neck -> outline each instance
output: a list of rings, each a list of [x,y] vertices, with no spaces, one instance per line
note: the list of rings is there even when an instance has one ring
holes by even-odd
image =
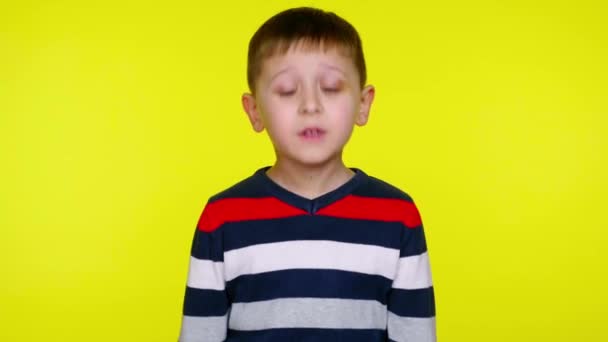
[[[339,187],[345,183],[354,175],[353,171],[346,167],[341,159],[339,161],[326,165],[298,165],[277,159],[275,163],[267,172],[268,177],[282,187],[302,197],[310,199],[314,199]]]

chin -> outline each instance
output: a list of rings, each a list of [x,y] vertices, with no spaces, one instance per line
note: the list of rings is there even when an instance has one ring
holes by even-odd
[[[318,167],[330,164],[338,159],[335,155],[327,154],[323,155],[314,155],[300,156],[292,159],[301,165],[311,167]]]

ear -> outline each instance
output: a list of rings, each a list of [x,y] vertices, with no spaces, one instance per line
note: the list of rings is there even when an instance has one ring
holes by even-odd
[[[368,122],[371,106],[375,96],[375,88],[371,85],[367,85],[362,89],[360,99],[359,108],[359,112],[357,115],[355,122],[358,126],[363,126]]]
[[[254,131],[258,132],[262,132],[264,130],[264,126],[254,95],[248,93],[243,94],[241,99],[242,101],[243,108],[247,115]]]

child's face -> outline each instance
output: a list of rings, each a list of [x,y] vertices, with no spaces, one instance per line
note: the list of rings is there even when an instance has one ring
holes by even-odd
[[[341,161],[341,153],[352,132],[354,124],[364,125],[367,121],[369,111],[374,95],[374,89],[370,85],[361,90],[357,69],[350,58],[333,49],[327,51],[292,48],[286,54],[273,56],[265,60],[255,86],[255,96],[248,94],[243,95],[243,104],[255,130],[259,132],[266,129],[272,142],[279,161],[290,161],[305,165],[319,165],[334,161]]]

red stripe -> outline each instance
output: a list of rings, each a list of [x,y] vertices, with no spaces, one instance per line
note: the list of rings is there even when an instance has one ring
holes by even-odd
[[[200,231],[211,232],[227,222],[281,218],[308,214],[304,210],[291,206],[273,197],[267,197],[265,198],[231,198],[219,200],[208,204],[203,211],[201,215],[197,226]]]
[[[409,201],[398,199],[378,198],[349,195],[338,201],[330,205],[319,210],[316,214],[344,218],[386,221],[393,221],[402,222],[407,228],[415,228],[421,225],[421,218],[415,204]]]

